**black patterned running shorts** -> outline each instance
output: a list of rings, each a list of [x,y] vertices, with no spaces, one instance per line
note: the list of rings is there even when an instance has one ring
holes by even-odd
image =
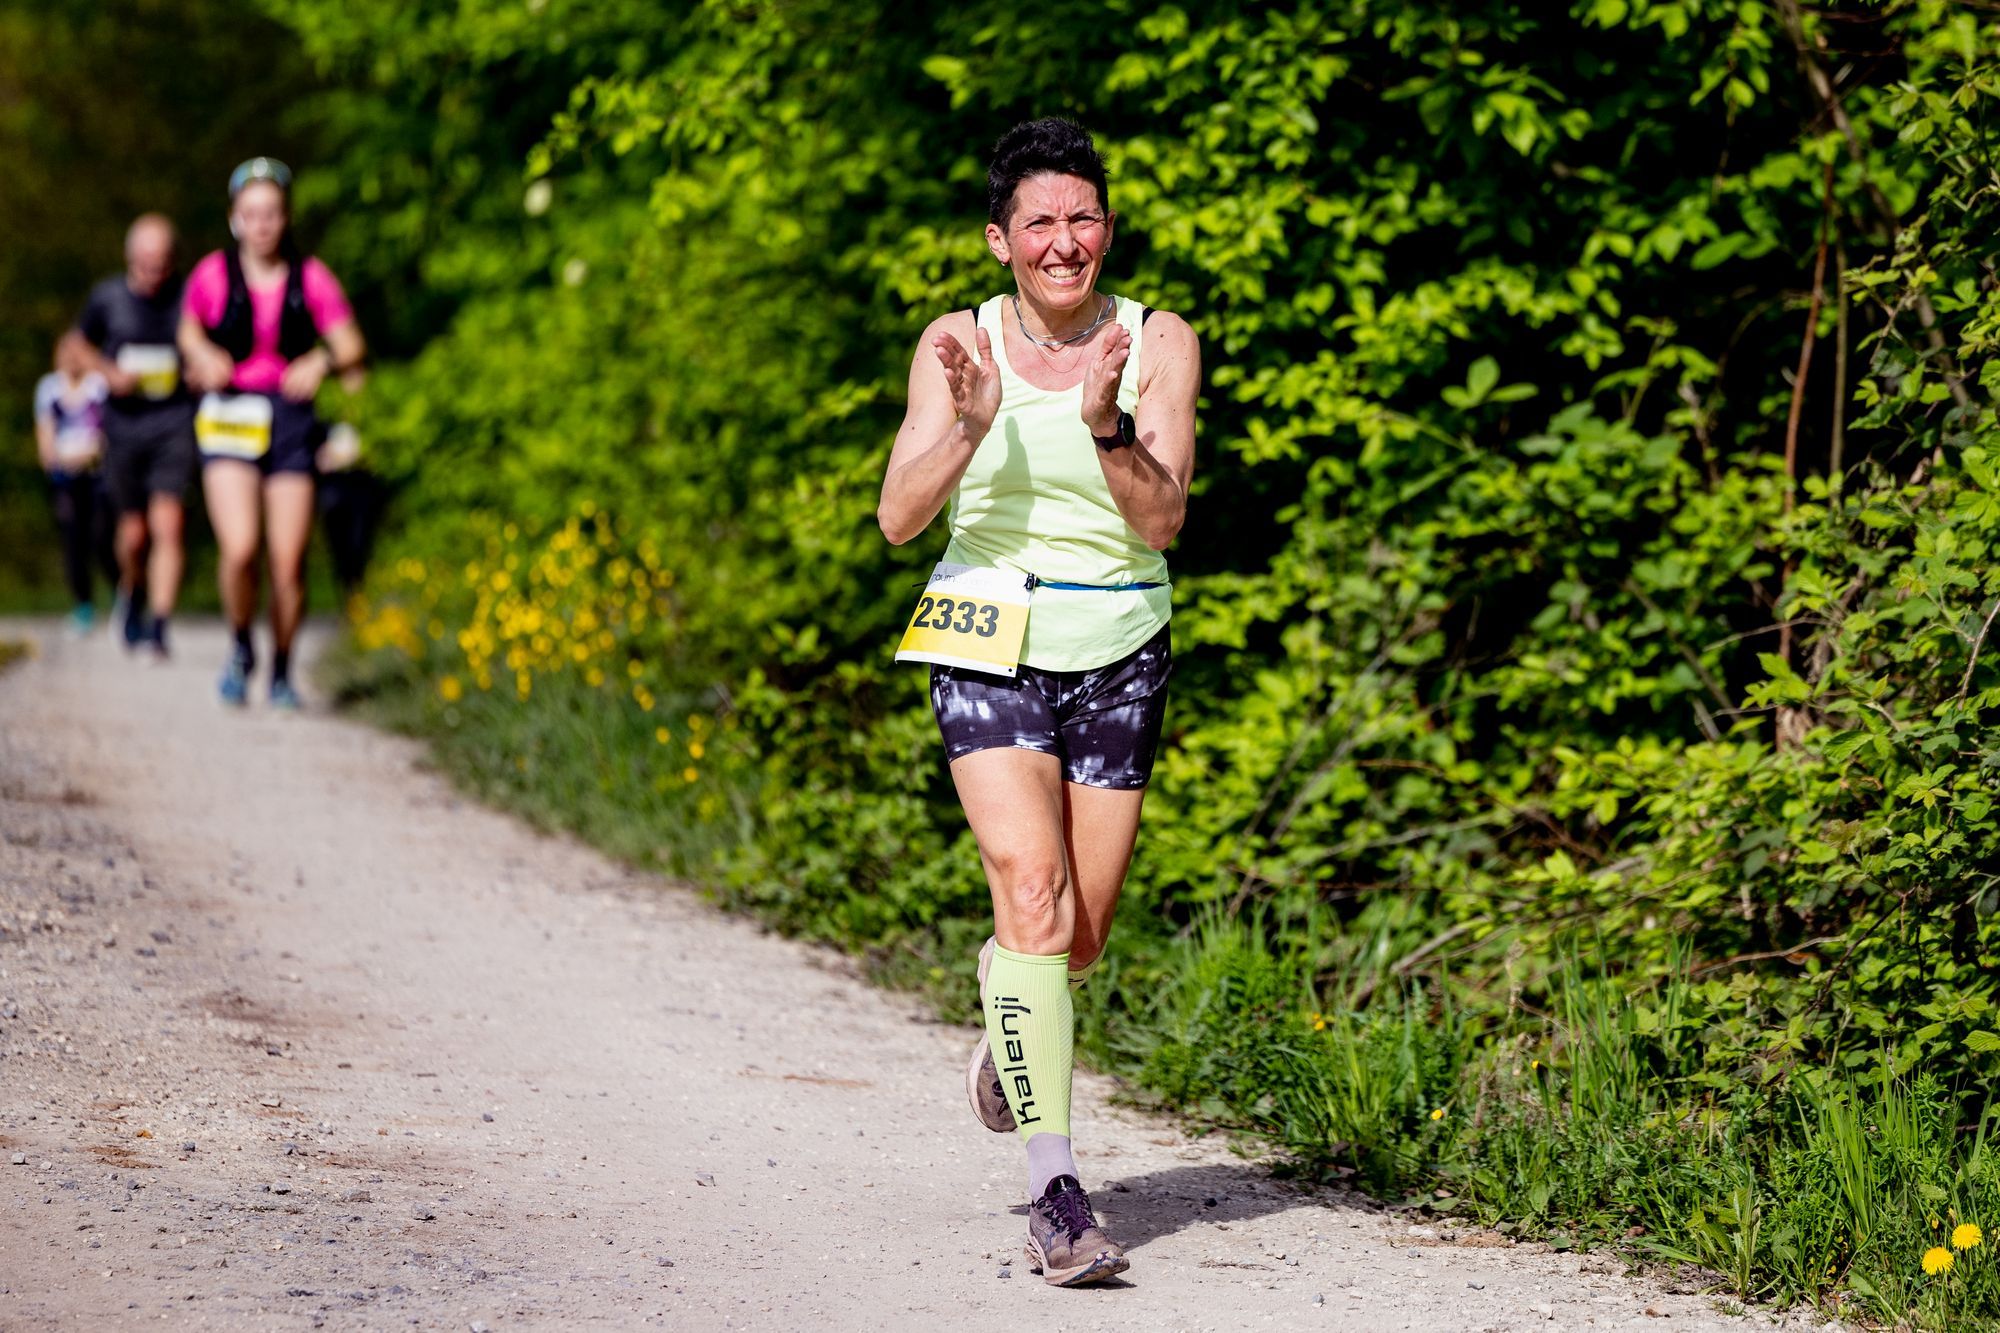
[[[1062,764],[1066,781],[1100,788],[1135,790],[1147,786],[1153,764],[1171,670],[1170,626],[1163,626],[1147,643],[1112,664],[1084,671],[1048,671],[1022,665],[1016,678],[952,667],[932,666],[931,697],[949,761],[986,748],[1020,748],[1054,755]]]

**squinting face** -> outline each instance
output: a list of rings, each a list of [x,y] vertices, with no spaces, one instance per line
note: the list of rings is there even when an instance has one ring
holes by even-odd
[[[286,200],[283,190],[268,181],[257,181],[247,185],[237,194],[230,213],[233,232],[244,250],[256,258],[267,259],[275,255],[282,240],[287,220]]]
[[[1100,206],[1095,187],[1080,177],[1047,173],[1024,178],[1015,189],[1012,214],[1005,229],[989,223],[986,236],[993,254],[1012,268],[1020,291],[1045,310],[1073,310],[1092,298],[1116,219]]]

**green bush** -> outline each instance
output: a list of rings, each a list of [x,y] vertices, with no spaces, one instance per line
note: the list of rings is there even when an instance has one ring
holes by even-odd
[[[1987,1129],[1996,1056],[1995,704],[1996,340],[1990,109],[2000,90],[2000,31],[1973,5],[1597,0],[1570,5],[1069,5],[1060,14],[976,4],[942,14],[871,3],[603,5],[322,6],[277,4],[351,98],[351,178],[369,182],[402,262],[454,313],[448,328],[356,405],[379,465],[401,484],[401,524],[360,617],[351,674],[509,800],[687,874],[788,929],[840,942],[963,1013],[986,894],[940,761],[920,679],[888,653],[935,539],[888,548],[871,516],[916,332],[998,284],[978,241],[981,152],[1009,121],[1062,109],[1096,128],[1113,166],[1116,288],[1189,315],[1208,366],[1196,494],[1175,562],[1177,678],[1168,734],[1111,959],[1086,1008],[1083,1049],[1195,1117],[1265,1136],[1298,1167],[1588,1244],[1617,1238],[1714,1271],[1743,1298],[1819,1299],[1935,1326],[2000,1318],[1990,1242],[1927,1276],[1918,1260],[1952,1216],[1999,1226]],[[386,176],[384,146],[433,121],[444,128]],[[504,126],[481,119],[495,87],[513,90]]]

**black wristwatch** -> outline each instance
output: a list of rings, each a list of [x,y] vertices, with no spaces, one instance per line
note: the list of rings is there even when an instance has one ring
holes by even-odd
[[[1130,413],[1121,411],[1118,416],[1114,433],[1106,436],[1093,435],[1094,442],[1099,449],[1107,452],[1121,448],[1128,447],[1136,443],[1136,429],[1134,419]]]

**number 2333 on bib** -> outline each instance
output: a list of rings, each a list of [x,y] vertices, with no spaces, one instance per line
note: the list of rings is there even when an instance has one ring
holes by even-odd
[[[1026,576],[1004,570],[940,563],[926,586],[898,648],[895,660],[926,662],[1010,676],[1017,675],[1032,594]]]

